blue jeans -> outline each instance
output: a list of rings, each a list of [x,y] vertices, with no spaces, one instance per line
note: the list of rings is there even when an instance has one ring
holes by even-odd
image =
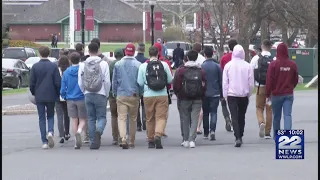
[[[292,107],[294,98],[293,95],[286,95],[282,96],[272,96],[271,98],[272,108],[273,118],[273,122],[274,138],[278,129],[279,131],[281,126],[280,124],[281,120],[282,111],[283,109],[284,121],[284,130],[290,130],[292,127],[292,115],[291,117],[292,111]]]
[[[41,139],[43,144],[47,144],[48,142],[48,140],[46,136],[47,131],[46,126],[46,119],[48,122],[48,132],[51,132],[53,136],[54,132],[54,112],[55,102],[38,102],[36,103],[39,119],[39,126],[41,135]],[[47,119],[46,117],[47,114]]]
[[[210,128],[210,132],[215,132],[216,128],[217,120],[217,111],[219,104],[219,97],[205,97],[202,104],[203,114],[203,123],[204,135],[208,135],[209,133],[209,126]],[[210,127],[209,124],[209,113],[210,115]]]
[[[107,105],[107,97],[99,94],[93,93],[87,93],[89,94],[85,94],[85,103],[87,111],[88,117],[88,126],[89,136],[91,143],[95,141],[95,130],[99,131],[101,135],[102,135],[106,125],[107,119],[106,121]]]

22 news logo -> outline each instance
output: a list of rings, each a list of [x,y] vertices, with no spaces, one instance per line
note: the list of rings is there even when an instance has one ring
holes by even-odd
[[[276,140],[275,138],[276,144],[276,159],[304,159],[304,130],[278,130],[276,134]]]

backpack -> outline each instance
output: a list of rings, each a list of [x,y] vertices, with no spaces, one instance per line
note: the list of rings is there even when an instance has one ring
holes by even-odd
[[[262,56],[260,53],[259,55],[258,64],[258,68],[254,70],[254,77],[255,81],[259,83],[259,85],[260,87],[260,84],[265,85],[266,83],[267,72],[269,65],[273,60],[273,57],[271,56]]]
[[[182,84],[184,95],[189,98],[195,98],[200,97],[203,95],[202,76],[201,68],[193,67],[186,67],[183,77]]]
[[[167,85],[167,76],[166,72],[162,63],[162,61],[158,60],[156,61],[149,61],[146,70],[146,78],[147,84],[149,88],[155,91],[159,91],[164,89]]]
[[[99,61],[95,61],[85,62],[83,78],[83,82],[85,90],[92,92],[97,92],[101,90],[103,82],[102,76],[102,72],[101,68],[100,63],[102,60],[100,59]]]

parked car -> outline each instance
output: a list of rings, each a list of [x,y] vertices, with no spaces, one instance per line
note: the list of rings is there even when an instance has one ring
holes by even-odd
[[[59,59],[59,51],[63,48],[51,48],[51,57],[53,57],[57,59]],[[75,49],[66,48],[69,50],[69,54],[73,52],[77,52],[76,51]]]
[[[23,60],[24,61],[30,57],[36,57],[36,53],[34,49],[30,48],[20,47],[9,47],[4,49],[2,54],[2,58],[17,59]]]
[[[40,61],[41,58],[39,57],[32,57],[28,58],[25,62],[25,63],[30,70],[34,64]],[[56,63],[58,60],[54,57],[48,57],[48,58],[51,62]]]
[[[108,60],[112,62],[112,61],[116,60],[115,55],[114,57],[114,52],[102,52],[103,55],[107,57]],[[138,53],[138,51],[135,51],[134,58]]]
[[[187,42],[179,41],[169,41],[171,42],[167,42],[166,45],[168,54],[166,54],[170,57],[174,56],[173,55],[173,52],[176,47],[177,47],[177,43],[180,43],[180,48],[184,49],[185,55],[190,49],[191,51],[192,47],[191,43]]]
[[[25,63],[21,60],[17,59],[13,59],[3,58],[2,61],[2,75],[3,81],[2,86],[4,87],[8,87],[16,89],[18,89],[23,86],[26,87],[29,85],[30,70]]]

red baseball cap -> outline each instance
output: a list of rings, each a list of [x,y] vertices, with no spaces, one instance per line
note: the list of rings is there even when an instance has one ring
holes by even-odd
[[[128,56],[134,56],[135,52],[135,45],[131,43],[127,44],[127,45],[125,49],[125,55]]]

